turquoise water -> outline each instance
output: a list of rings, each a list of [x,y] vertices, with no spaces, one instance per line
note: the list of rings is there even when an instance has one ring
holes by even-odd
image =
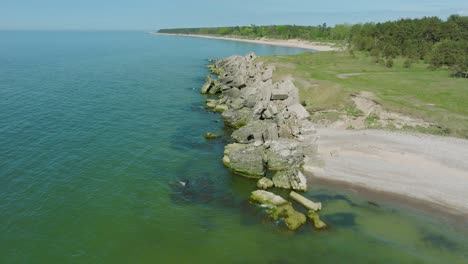
[[[325,186],[316,185],[305,195],[324,202],[322,217],[332,228],[323,232],[315,232],[310,223],[294,233],[267,219],[259,209],[245,201],[254,186],[254,182],[231,175],[220,162],[224,145],[230,140],[218,115],[203,110],[204,97],[198,93],[206,73],[206,59],[246,53],[251,50],[261,55],[298,53],[302,50],[224,41],[151,35],[137,32],[0,32],[0,263],[322,263],[468,263],[466,229],[452,226],[444,220],[382,202],[377,206],[360,197]],[[207,142],[202,135],[208,131],[227,134],[222,139]],[[190,179],[189,188],[179,188],[177,179]]]

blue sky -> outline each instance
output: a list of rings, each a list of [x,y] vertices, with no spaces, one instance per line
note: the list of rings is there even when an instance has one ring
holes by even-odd
[[[229,25],[244,25],[255,24],[259,25],[280,24],[315,25],[325,22],[329,24],[392,20],[400,18],[430,16],[446,17],[451,14],[468,15],[468,0],[443,0],[439,1],[425,0],[395,0],[389,1],[367,0],[327,0],[323,1],[305,0],[232,0],[228,1],[216,0],[126,0],[0,0],[0,29],[23,29],[62,30],[66,29],[83,30],[149,30],[172,27],[220,26]]]

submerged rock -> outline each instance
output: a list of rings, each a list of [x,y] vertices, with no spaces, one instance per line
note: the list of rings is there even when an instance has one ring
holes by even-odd
[[[215,139],[219,137],[218,135],[210,132],[208,132],[204,134],[204,137],[207,139]]]
[[[294,209],[290,202],[289,202],[280,196],[273,194],[273,193],[261,190],[258,190],[251,193],[250,200],[260,204],[267,208],[267,212],[272,219],[276,220],[280,219],[284,219],[284,222],[290,230],[295,230],[301,226],[306,222],[306,216],[299,212]]]
[[[327,227],[326,223],[325,223],[321,220],[320,219],[319,214],[313,210],[310,210],[308,213],[309,220],[310,219],[313,223],[315,228],[318,229],[323,229]]]

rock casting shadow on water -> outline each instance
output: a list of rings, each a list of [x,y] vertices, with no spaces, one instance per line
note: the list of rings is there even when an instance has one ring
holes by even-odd
[[[170,190],[169,194],[170,198],[173,203],[182,204],[209,204],[233,208],[237,207],[239,204],[236,200],[233,194],[228,192],[218,183],[208,178],[203,178],[199,179],[195,179],[189,180],[185,186],[179,182],[179,180],[170,182],[169,184]]]
[[[452,251],[452,252],[458,250],[457,244],[453,242],[448,239],[448,238],[441,234],[437,234],[427,230],[422,230],[421,233],[422,237],[421,238],[423,242],[427,245],[429,245],[438,249]]]
[[[352,213],[337,213],[333,214],[326,214],[322,216],[322,217],[327,224],[332,227],[349,228],[353,228],[357,226],[356,221],[356,214]]]
[[[347,196],[343,195],[336,195],[320,194],[317,194],[308,196],[310,198],[314,200],[314,199],[318,201],[324,202],[337,201],[342,200],[346,202],[351,206],[358,206],[358,205],[350,200]]]

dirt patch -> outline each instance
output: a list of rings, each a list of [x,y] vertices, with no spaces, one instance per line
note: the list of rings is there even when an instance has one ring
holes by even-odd
[[[354,107],[345,109],[345,110],[337,121],[325,124],[323,124],[330,128],[351,129],[380,128],[392,128],[401,129],[407,127],[421,127],[426,128],[434,125],[421,119],[411,117],[398,113],[387,111],[378,103],[375,96],[369,92],[361,92],[358,94],[354,94],[351,98],[354,103]],[[323,114],[319,112],[314,114],[319,116]]]
[[[342,74],[337,74],[336,76],[341,79],[346,79],[352,77],[363,75],[363,73],[346,73]]]

